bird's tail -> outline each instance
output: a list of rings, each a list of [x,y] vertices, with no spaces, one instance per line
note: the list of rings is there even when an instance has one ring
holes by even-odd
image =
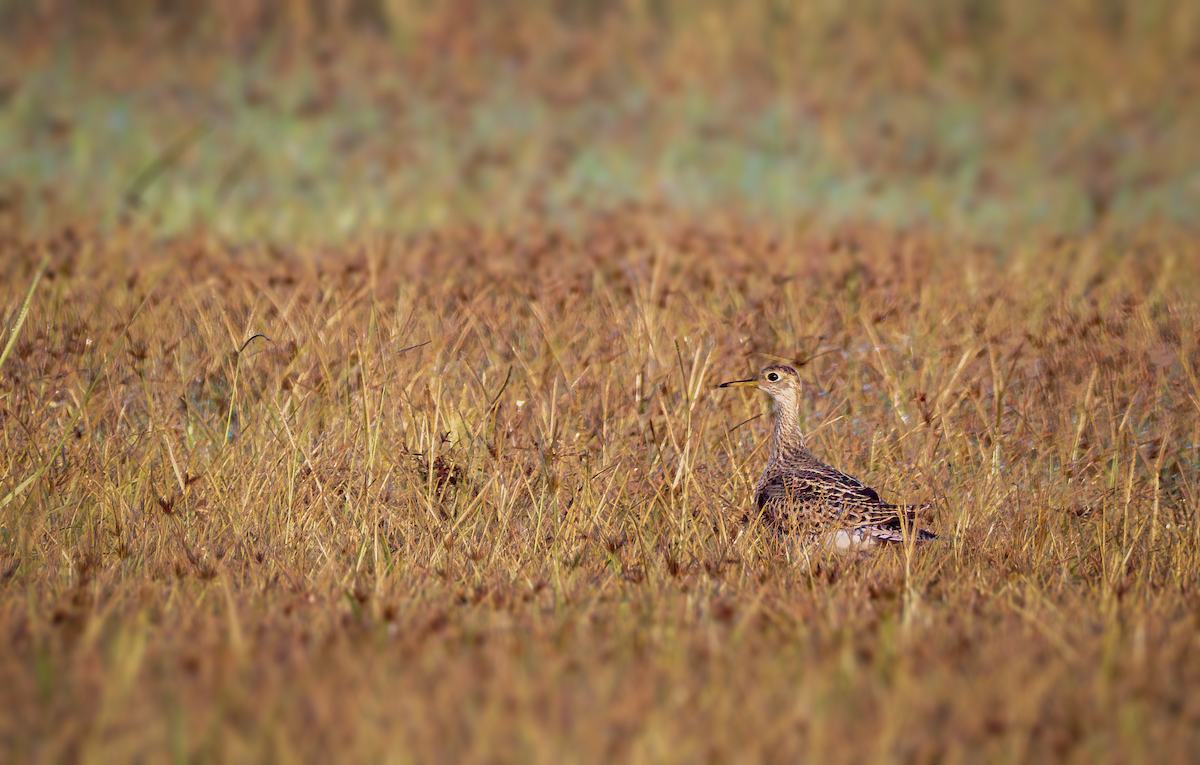
[[[918,506],[909,505],[897,509],[903,513],[906,524],[902,524],[899,512],[894,520],[870,528],[868,532],[880,542],[904,542],[904,526],[907,525],[908,532],[916,542],[927,542],[938,538],[938,534],[915,525],[919,519],[931,509],[932,505],[926,504]]]
[[[869,534],[878,542],[889,543],[902,543],[906,540],[898,522],[895,526],[881,526],[863,527],[862,530]],[[936,533],[910,525],[909,532],[915,542],[921,543],[934,540],[939,537]]]

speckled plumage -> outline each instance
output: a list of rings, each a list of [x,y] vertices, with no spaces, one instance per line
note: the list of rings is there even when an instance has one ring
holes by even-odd
[[[927,507],[899,506],[883,501],[876,492],[857,479],[821,462],[805,445],[799,422],[800,382],[796,369],[785,365],[766,366],[755,379],[723,383],[720,387],[742,386],[755,387],[772,396],[774,413],[773,435],[768,463],[755,488],[755,500],[765,525],[783,535],[806,534],[829,538],[838,548],[849,549],[869,547],[879,543],[904,541],[904,525],[900,513],[909,521]],[[908,531],[917,542],[936,538],[935,534],[908,524]]]

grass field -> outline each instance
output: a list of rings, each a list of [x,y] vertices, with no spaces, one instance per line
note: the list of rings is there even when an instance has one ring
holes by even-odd
[[[765,22],[712,2],[693,18],[663,2],[663,43],[648,53],[639,3],[601,22],[594,6],[547,3],[464,27],[454,14],[401,24],[425,5],[390,2],[386,41],[330,22],[332,39],[359,43],[334,65],[298,10],[251,53],[236,25],[208,30],[221,46],[166,48],[172,27],[148,10],[132,46],[106,27],[57,25],[5,49],[6,97],[0,128],[10,146],[0,230],[0,635],[0,749],[6,761],[387,762],[1190,762],[1200,750],[1200,568],[1196,514],[1200,436],[1196,150],[1186,131],[1199,121],[1182,61],[1199,33],[1187,5],[1145,3],[1123,21],[1078,25],[1073,35],[1011,58],[1047,67],[1032,85],[996,49],[1018,33],[993,18],[957,48],[924,41],[915,15],[916,58],[885,33],[852,26],[844,56],[828,41],[803,54],[822,82],[787,75],[788,38],[761,44]],[[787,543],[738,522],[765,457],[766,400],[713,387],[775,360],[796,364],[806,385],[804,424],[816,454],[901,502],[932,502],[937,542],[855,558]],[[574,12],[607,30],[599,43],[571,28]],[[903,6],[877,2],[880,19],[904,22]],[[55,3],[0,10],[27,20]]]

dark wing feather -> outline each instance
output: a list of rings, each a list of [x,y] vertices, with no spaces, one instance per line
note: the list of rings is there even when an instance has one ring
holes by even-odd
[[[871,534],[884,541],[899,541],[902,532],[901,511],[911,521],[919,508],[898,506],[881,500],[877,492],[856,479],[829,466],[817,463],[782,471],[767,471],[758,485],[756,501],[765,521],[780,532],[793,533],[804,528],[828,525],[852,528],[869,528]],[[934,534],[917,529],[918,539],[933,539]]]

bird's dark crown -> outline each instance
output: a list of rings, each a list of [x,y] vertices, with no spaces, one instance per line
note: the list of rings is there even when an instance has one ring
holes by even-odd
[[[779,382],[785,375],[794,378],[799,379],[798,373],[792,366],[779,364],[766,367],[760,372],[759,379],[769,382]]]

